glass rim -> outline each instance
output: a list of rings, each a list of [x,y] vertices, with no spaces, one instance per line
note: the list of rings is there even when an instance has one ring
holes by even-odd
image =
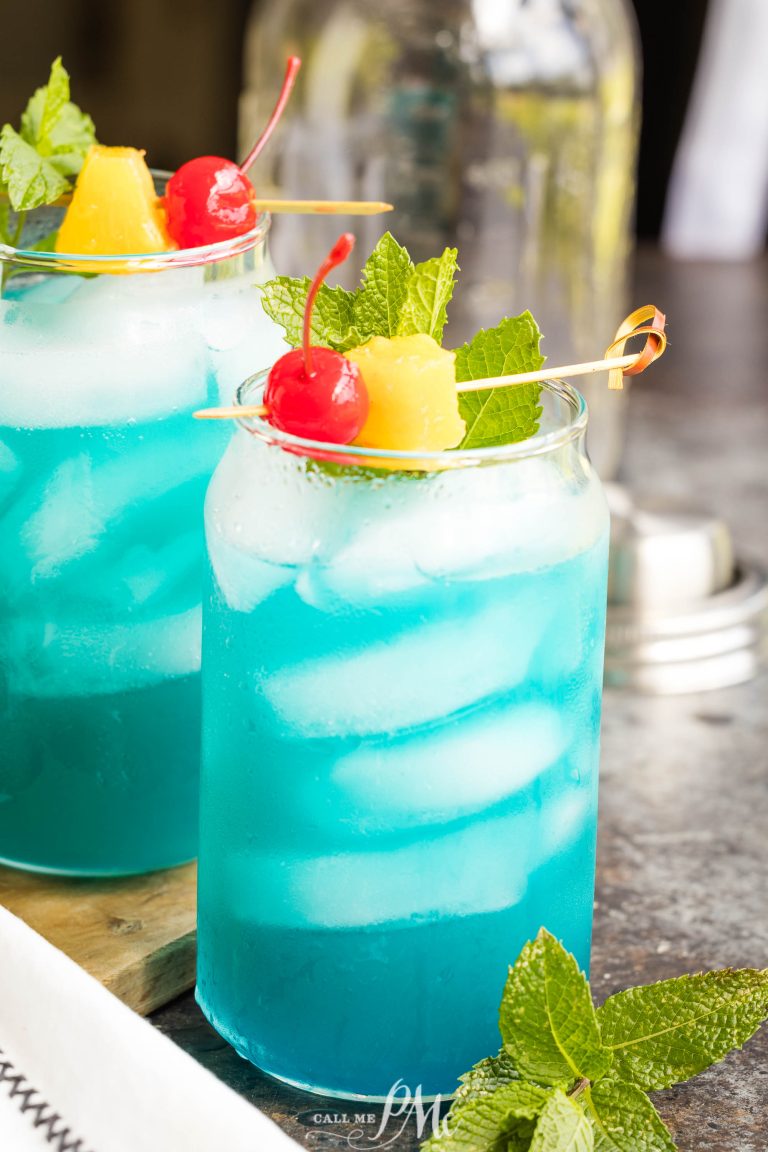
[[[234,238],[195,248],[175,249],[155,253],[78,254],[37,251],[0,243],[0,263],[11,263],[19,267],[40,271],[63,271],[84,273],[129,272],[153,272],[180,268],[201,267],[243,254],[255,248],[268,233],[271,225],[271,215],[267,212],[260,212],[253,229]],[[166,170],[149,169],[155,180],[167,181],[174,174]],[[50,208],[54,205],[41,205],[40,208]]]
[[[546,432],[537,432],[526,440],[496,446],[438,451],[408,451],[351,445],[341,445],[300,437],[276,428],[262,417],[240,417],[235,420],[241,428],[264,443],[280,447],[294,454],[350,466],[375,468],[377,463],[402,463],[402,470],[407,471],[409,463],[416,470],[442,471],[487,463],[526,459],[551,453],[582,436],[588,425],[588,407],[584,396],[575,388],[563,380],[551,379],[542,382],[542,387],[566,403],[570,417],[562,426]],[[242,406],[254,404],[254,391],[263,391],[270,369],[262,369],[246,379],[237,389],[236,404]]]

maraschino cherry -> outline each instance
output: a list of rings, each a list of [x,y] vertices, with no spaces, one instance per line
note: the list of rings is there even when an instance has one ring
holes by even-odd
[[[310,342],[312,309],[319,289],[330,271],[347,259],[354,246],[355,238],[350,232],[340,236],[315,276],[307,296],[303,327],[303,346],[292,350],[276,361],[269,374],[263,400],[269,422],[279,429],[303,438],[335,444],[350,444],[360,433],[368,416],[368,395],[359,368],[340,353],[326,347],[312,347]]]
[[[255,227],[258,213],[255,203],[256,190],[246,174],[272,135],[290,96],[301,62],[297,56],[291,56],[288,61],[281,92],[267,125],[241,166],[230,160],[214,156],[199,157],[183,164],[168,182],[164,198],[168,233],[180,248],[198,247],[238,237]]]

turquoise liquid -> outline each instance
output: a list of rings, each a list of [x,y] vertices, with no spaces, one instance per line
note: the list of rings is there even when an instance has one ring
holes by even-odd
[[[9,281],[8,298],[0,301],[0,861],[60,873],[104,875],[147,871],[187,861],[196,855],[199,764],[201,592],[205,568],[202,514],[205,488],[231,430],[192,421],[192,410],[230,397],[246,366],[257,360],[264,333],[250,273],[244,295],[233,281],[204,285],[201,268],[182,273],[86,280],[73,276]]]
[[[200,860],[198,1000],[212,1023],[243,1056],[279,1078],[332,1095],[383,1097],[398,1079],[427,1095],[453,1093],[459,1074],[498,1048],[497,1010],[508,964],[544,924],[588,967],[591,935],[607,544],[603,536],[587,550],[553,566],[486,579],[429,581],[365,605],[322,594],[322,568],[311,596],[306,581],[248,557],[247,580],[278,588],[249,612],[232,610],[213,576],[204,615],[204,734]],[[229,568],[246,562],[233,551]]]
[[[0,509],[0,749],[0,859],[61,872],[101,874],[151,870],[195,856],[199,750],[199,609],[204,550],[201,516],[204,490],[221,444],[185,416],[129,428],[75,428],[2,432],[2,441],[23,476],[7,507]]]

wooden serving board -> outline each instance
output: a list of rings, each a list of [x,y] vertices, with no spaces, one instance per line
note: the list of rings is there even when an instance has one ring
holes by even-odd
[[[0,867],[0,903],[76,961],[135,1011],[145,1015],[193,986],[195,975],[196,864],[144,876],[101,880],[75,879],[28,873]]]

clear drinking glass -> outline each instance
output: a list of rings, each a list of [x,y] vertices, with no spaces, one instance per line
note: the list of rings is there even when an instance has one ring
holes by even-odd
[[[607,570],[608,518],[603,492],[584,450],[586,404],[572,388],[552,381],[543,387],[541,431],[526,442],[499,448],[426,454],[314,445],[254,420],[242,420],[212,480],[205,505],[211,579],[204,603],[203,724],[197,997],[208,1018],[239,1053],[273,1075],[308,1089],[340,1096],[383,1097],[398,1079],[428,1095],[454,1092],[458,1075],[498,1046],[496,1015],[508,964],[544,924],[588,967],[594,878],[598,751]],[[258,404],[263,374],[241,388],[240,402]]]
[[[200,606],[204,560],[202,509],[205,489],[228,432],[197,425],[189,416],[197,406],[230,401],[244,373],[272,360],[282,342],[261,309],[254,285],[274,274],[267,250],[268,216],[249,235],[207,248],[128,257],[61,256],[31,248],[37,238],[59,225],[61,209],[44,209],[29,215],[20,250],[0,247],[3,288],[0,300],[0,861],[27,868],[80,875],[140,872],[183,862],[196,854],[199,751]]]

